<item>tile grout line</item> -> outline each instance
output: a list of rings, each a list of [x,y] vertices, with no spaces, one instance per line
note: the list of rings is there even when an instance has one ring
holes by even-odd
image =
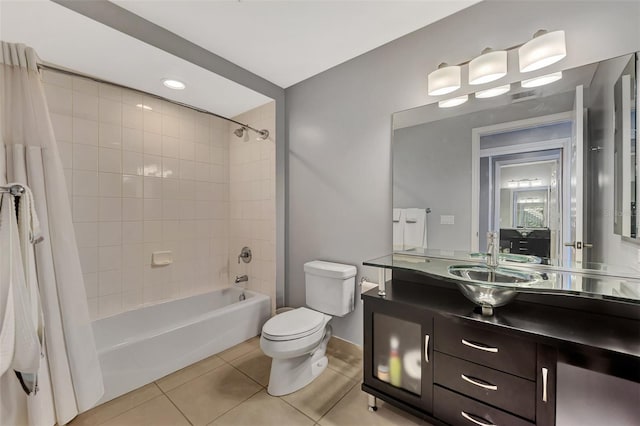
[[[352,380],[355,382],[351,385],[341,398],[338,399],[320,418],[316,423],[318,423],[336,407],[353,389],[354,387],[358,385],[359,381]]]
[[[186,415],[176,404],[170,397],[170,396],[166,394],[164,390],[158,385],[156,381],[152,382],[156,385],[161,392],[163,396],[169,400],[169,401],[178,411],[185,419],[189,424],[193,426],[193,423]]]
[[[215,422],[215,421],[223,416],[232,410],[238,407],[246,402],[254,396],[263,390],[265,388],[261,388],[242,401],[230,408],[224,412],[217,416],[208,423],[205,425],[208,426]]]
[[[153,397],[143,401],[113,416],[109,417],[103,421],[96,423],[96,426],[102,425],[103,424],[130,411],[139,407],[142,405],[159,397],[163,395],[157,395]],[[143,387],[153,383],[162,393],[162,391],[155,382],[151,382],[146,384],[127,393],[120,396],[123,396],[129,393],[135,392]],[[116,398],[112,400],[104,403],[94,407],[86,411],[85,413],[89,411],[95,409],[115,400]],[[75,417],[72,421],[73,421],[79,417],[84,413],[80,413],[79,415]]]

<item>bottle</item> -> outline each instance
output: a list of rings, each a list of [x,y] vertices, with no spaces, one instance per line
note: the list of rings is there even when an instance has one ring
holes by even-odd
[[[377,370],[377,375],[378,379],[384,382],[389,382],[389,369],[388,365],[384,364],[379,364]]]
[[[396,336],[392,336],[390,340],[390,346],[389,369],[389,376],[390,382],[393,386],[400,387],[401,385],[402,373],[402,369],[401,362],[398,350],[399,346],[399,341]]]

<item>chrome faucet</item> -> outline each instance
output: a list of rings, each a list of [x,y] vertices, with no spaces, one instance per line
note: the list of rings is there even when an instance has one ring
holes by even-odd
[[[487,244],[486,263],[488,267],[494,268],[498,266],[499,250],[499,240],[498,233],[494,232],[487,232]]]
[[[236,276],[234,283],[237,284],[241,282],[246,282],[248,281],[248,277],[245,273],[245,275]]]

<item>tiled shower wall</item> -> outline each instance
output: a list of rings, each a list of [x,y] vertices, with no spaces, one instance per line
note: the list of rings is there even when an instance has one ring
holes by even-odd
[[[274,227],[265,223],[274,218],[273,208],[267,206],[265,197],[273,197],[273,191],[262,186],[255,190],[254,182],[272,181],[276,170],[263,164],[268,160],[273,161],[273,142],[269,141],[270,153],[264,152],[266,144],[249,143],[238,148],[253,161],[261,164],[260,172],[246,171],[245,158],[239,159],[233,155],[232,175],[236,176],[235,164],[244,170],[237,176],[251,176],[251,180],[231,188],[238,193],[230,197],[229,144],[229,122],[132,91],[54,72],[45,72],[44,79],[48,103],[66,174],[90,310],[93,318],[100,318],[144,305],[230,286],[229,255],[235,267],[238,252],[236,244],[255,245],[249,286],[271,295],[269,284],[275,286],[275,268],[266,264],[273,256]],[[162,267],[151,267],[151,252],[172,250],[174,264]],[[242,201],[240,205],[231,203],[229,199]],[[245,230],[245,219],[251,226]],[[230,234],[235,244],[229,245]],[[248,203],[259,202],[259,207]],[[261,117],[269,115],[255,112]],[[234,220],[230,224],[230,211]]]
[[[240,126],[230,123],[228,128],[230,163],[230,218],[229,251],[230,272],[233,276],[247,274],[250,280],[245,284],[246,288],[270,295],[272,304],[272,310],[275,311],[276,275],[275,261],[275,102],[267,104],[244,113],[233,118],[242,123],[247,123],[258,129],[266,129],[271,133],[267,140],[257,140],[257,134],[251,131],[241,139],[232,133]],[[253,260],[247,264],[237,262],[237,257],[243,246],[251,247]]]

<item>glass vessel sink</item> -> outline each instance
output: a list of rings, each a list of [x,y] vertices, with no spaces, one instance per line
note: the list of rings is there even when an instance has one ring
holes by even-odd
[[[494,307],[502,306],[514,299],[517,294],[517,287],[527,287],[544,279],[541,275],[535,272],[529,272],[519,271],[501,267],[492,268],[484,265],[455,265],[448,268],[449,274],[463,281],[457,283],[457,286],[466,297],[481,307],[483,315],[492,315]]]

